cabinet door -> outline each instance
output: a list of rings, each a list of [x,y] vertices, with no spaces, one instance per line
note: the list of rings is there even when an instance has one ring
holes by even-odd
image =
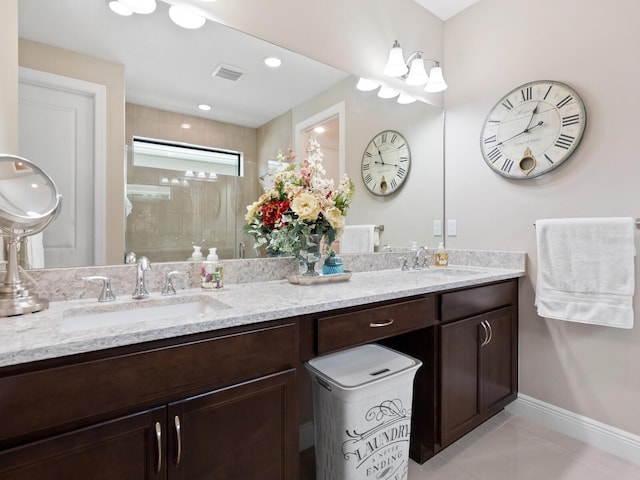
[[[480,380],[479,376],[480,366],[480,346],[485,339],[485,330],[480,326],[484,317],[480,316],[458,321],[453,323],[443,325],[440,330],[441,334],[441,354],[440,375],[441,383],[440,410],[441,414],[440,425],[440,439],[442,448],[447,445],[480,423],[481,419]]]
[[[155,480],[166,479],[166,468],[164,464],[166,447],[165,426],[166,409],[160,408],[125,417],[4,451],[0,455],[0,480]]]
[[[295,369],[287,371],[208,393],[168,405],[168,423],[172,430],[169,440],[169,480],[211,479],[240,480],[254,479],[293,480],[297,477],[298,448],[298,425],[295,380]]]
[[[489,340],[481,349],[482,410],[487,417],[496,413],[515,398],[517,389],[517,325],[515,319],[515,309],[510,307],[487,314],[484,318],[489,330]]]

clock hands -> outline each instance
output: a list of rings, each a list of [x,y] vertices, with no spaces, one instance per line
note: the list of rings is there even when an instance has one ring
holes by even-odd
[[[374,162],[377,163],[382,163],[380,164],[385,165],[383,157],[380,149],[375,142],[375,140],[374,139],[373,143],[377,150],[380,158],[381,160],[381,162]]]
[[[531,114],[531,116],[528,123],[526,129],[525,127],[525,131],[527,131],[531,125],[531,123],[536,113],[537,113],[539,102],[537,102],[536,105]]]
[[[530,127],[529,126],[522,131],[498,143],[497,145],[500,146],[507,142],[524,134],[528,133],[537,127],[543,125],[544,121],[539,121],[538,123]]]
[[[374,163],[379,164],[386,166],[392,166],[396,168],[400,166],[397,164],[385,163],[384,161],[378,162],[379,161],[374,161]]]

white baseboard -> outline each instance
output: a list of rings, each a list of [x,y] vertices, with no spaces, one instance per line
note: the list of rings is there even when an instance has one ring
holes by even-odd
[[[510,412],[522,416],[557,431],[640,465],[640,436],[594,420],[525,395],[519,394],[517,399],[504,409]]]
[[[314,425],[312,421],[304,424],[300,426],[299,431],[299,451],[301,452],[310,448],[314,446]]]

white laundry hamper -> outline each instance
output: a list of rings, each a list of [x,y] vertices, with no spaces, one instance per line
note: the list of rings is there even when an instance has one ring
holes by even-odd
[[[312,378],[315,443],[316,469],[316,480],[406,480],[408,470],[413,384],[415,373],[422,363],[418,360],[385,347],[370,344],[318,357],[304,363]]]

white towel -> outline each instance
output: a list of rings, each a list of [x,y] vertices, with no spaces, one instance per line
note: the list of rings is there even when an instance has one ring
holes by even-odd
[[[340,239],[340,253],[365,253],[374,252],[375,247],[379,244],[379,233],[377,229],[377,225],[346,225],[344,231]]]
[[[26,258],[27,262],[26,269],[45,268],[45,259],[43,239],[43,231],[34,235],[25,238]]]
[[[548,318],[631,329],[634,322],[632,302],[634,290],[634,218],[572,218],[537,220],[536,225],[538,264],[536,303],[539,315]]]

